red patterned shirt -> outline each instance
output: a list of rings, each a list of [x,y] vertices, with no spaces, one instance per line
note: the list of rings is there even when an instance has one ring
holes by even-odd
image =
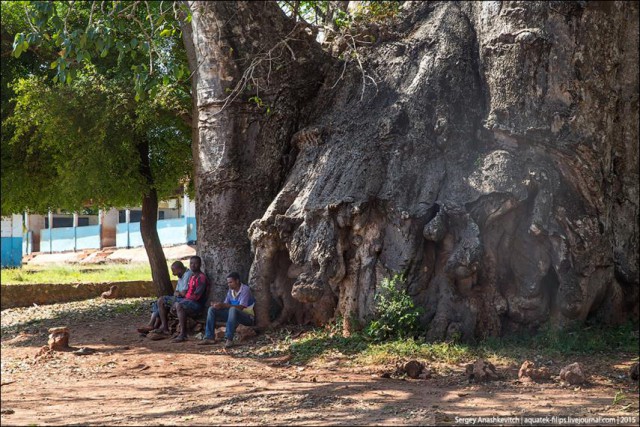
[[[206,275],[202,272],[197,272],[199,273],[195,273],[190,277],[187,292],[185,296],[185,299],[197,302],[199,302],[204,298],[206,298],[206,289],[208,284]]]

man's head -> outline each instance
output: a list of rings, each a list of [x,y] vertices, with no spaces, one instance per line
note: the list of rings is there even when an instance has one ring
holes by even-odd
[[[201,267],[201,258],[198,256],[192,256],[190,259],[190,269],[195,273],[199,272]]]
[[[237,272],[233,272],[229,274],[228,274],[226,279],[228,284],[229,288],[235,291],[239,289],[240,289],[241,285],[240,278],[239,274]]]
[[[171,266],[171,270],[173,275],[178,277],[181,278],[184,274],[186,272],[186,268],[182,262],[180,261],[175,261]]]

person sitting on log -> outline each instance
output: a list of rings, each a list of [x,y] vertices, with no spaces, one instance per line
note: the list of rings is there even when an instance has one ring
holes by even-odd
[[[159,305],[163,305],[166,307],[172,307],[174,303],[180,299],[185,297],[188,287],[189,281],[192,275],[192,271],[186,267],[181,261],[175,261],[171,266],[172,274],[178,278],[177,284],[174,295],[167,295],[159,297],[158,300],[153,302],[151,317],[148,325],[137,328],[138,332],[145,334],[154,330],[160,328],[161,324],[159,316]]]
[[[171,341],[175,343],[186,341],[187,337],[187,316],[196,317],[203,311],[208,283],[206,275],[200,270],[202,262],[200,256],[192,256],[190,259],[190,267],[192,274],[189,280],[187,291],[184,297],[180,299],[173,304],[173,308],[175,308],[178,320],[178,335]],[[166,335],[170,334],[168,327],[168,309],[162,304],[158,304],[161,327],[153,331],[157,334]]]
[[[245,326],[253,326],[255,322],[254,310],[255,300],[248,285],[241,283],[239,274],[234,272],[227,275],[227,282],[229,289],[224,302],[212,302],[208,310],[206,324],[205,335],[203,339],[198,345],[204,345],[215,344],[215,321],[226,321],[225,340],[225,348],[230,348],[233,344],[233,340],[237,326],[241,324]]]

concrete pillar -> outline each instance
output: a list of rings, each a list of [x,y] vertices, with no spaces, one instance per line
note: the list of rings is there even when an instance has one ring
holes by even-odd
[[[77,236],[78,218],[78,214],[79,213],[75,212],[73,214],[73,221],[72,225],[74,233],[74,245],[73,250],[76,251],[77,249]]]
[[[53,213],[50,209],[50,211],[48,211],[48,222],[50,234],[49,243],[49,253],[52,253],[52,247],[53,237],[51,231],[52,233],[53,225]]]
[[[41,230],[45,228],[45,216],[38,214],[31,214],[27,216],[28,225],[27,229],[31,234],[31,242],[32,246],[31,251],[34,252],[40,252],[41,250],[40,244],[41,234]],[[46,250],[46,248],[42,248],[42,250]]]
[[[182,212],[185,218],[185,221],[189,216],[189,198],[187,192],[187,186],[185,183],[183,190],[183,191]]]
[[[99,214],[99,222],[101,225],[101,248],[112,247],[116,247],[116,230],[119,219],[119,210],[115,208],[111,208],[107,211],[101,210]]]
[[[127,248],[131,247],[130,246],[130,231],[129,226],[130,228],[130,210],[128,209],[126,209],[125,214],[125,219],[127,230]]]
[[[30,225],[29,214],[25,210],[24,214],[24,218],[23,245],[24,250],[22,255],[27,255],[33,252],[32,242],[30,238],[32,234],[30,234]]]

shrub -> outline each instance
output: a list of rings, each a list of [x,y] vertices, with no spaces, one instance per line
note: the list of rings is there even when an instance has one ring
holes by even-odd
[[[418,337],[422,332],[419,320],[424,310],[420,307],[416,307],[412,299],[406,292],[404,288],[405,280],[401,275],[395,275],[392,279],[387,278],[383,279],[379,285],[374,298],[375,302],[375,311],[377,318],[370,322],[366,330],[367,334],[373,339],[379,341],[391,339],[400,339]]]

